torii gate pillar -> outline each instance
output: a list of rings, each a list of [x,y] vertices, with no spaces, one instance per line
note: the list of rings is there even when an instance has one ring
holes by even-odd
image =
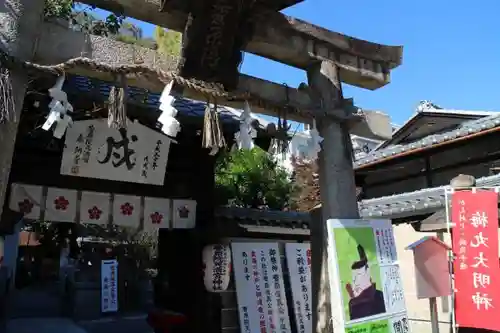
[[[40,0],[0,0],[0,41],[2,49],[11,55],[17,57],[22,60],[30,60],[33,58],[37,40],[41,31],[40,27],[43,20],[44,1]],[[16,70],[11,70],[9,74],[15,106],[15,111],[10,120],[0,125],[0,217],[1,219],[8,182],[20,116],[22,109],[28,81],[27,73]]]
[[[313,332],[320,333],[325,333],[333,331],[330,291],[328,278],[327,237],[326,220],[333,218],[359,218],[359,214],[356,196],[356,190],[353,166],[353,154],[350,134],[346,123],[340,123],[331,118],[324,116],[316,120],[320,134],[324,139],[322,145],[322,150],[319,155],[319,177],[322,206],[321,211],[321,218],[312,223],[311,228],[312,272],[312,306]],[[343,97],[337,66],[333,62],[324,61],[308,69],[308,81],[314,95],[320,99],[322,108],[326,110],[338,109]]]

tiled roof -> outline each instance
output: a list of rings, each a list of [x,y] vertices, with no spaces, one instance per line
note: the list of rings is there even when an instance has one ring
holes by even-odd
[[[359,212],[361,218],[370,219],[382,218],[387,219],[395,219],[421,215],[430,214],[444,208],[445,198],[445,192],[451,186],[441,186],[421,190],[365,200],[358,202]],[[252,209],[233,207],[218,207],[215,212],[215,217],[244,222],[249,222],[258,226],[265,227],[271,227],[294,228],[307,230],[311,221],[311,217],[309,213],[301,212],[271,211]],[[476,183],[478,187],[495,187],[500,186],[500,174],[477,179]]]
[[[444,133],[431,135],[412,143],[394,146],[372,152],[365,157],[357,160],[354,164],[354,168],[359,168],[365,165],[373,163],[392,156],[396,156],[402,153],[424,148],[429,148],[435,145],[484,131],[500,126],[500,114],[496,114],[476,120],[465,122],[458,128]]]
[[[360,201],[358,205],[361,218],[370,219],[382,218],[387,219],[395,219],[421,215],[430,214],[444,208],[445,198],[445,191],[451,187],[449,185],[410,192]],[[310,213],[299,212],[271,211],[233,207],[219,207],[215,213],[215,217],[244,222],[248,222],[264,228],[267,227],[273,228],[277,227],[308,230],[311,219]],[[500,174],[477,179],[476,183],[478,187],[495,187],[500,186]]]
[[[215,217],[242,221],[246,220],[255,222],[258,225],[269,225],[274,226],[275,224],[280,225],[286,225],[290,227],[295,227],[304,228],[308,227],[310,220],[310,214],[306,212],[280,211],[253,209],[249,208],[231,207],[218,207],[215,211]]]
[[[358,203],[360,214],[362,218],[391,218],[389,219],[401,218],[432,213],[440,209],[444,208],[445,198],[445,190],[451,188],[448,186],[443,186],[426,189],[389,196],[382,197],[364,200]],[[500,174],[498,175],[483,177],[476,180],[477,187],[493,187],[500,186]]]
[[[112,85],[108,82],[93,79],[83,76],[68,76],[64,88],[77,90],[81,92],[87,92],[98,91],[104,99],[107,99]],[[153,109],[158,109],[160,94],[148,92],[147,90],[135,87],[128,87],[128,102],[135,104],[139,104],[142,106]],[[186,116],[203,117],[205,112],[206,104],[207,103],[184,98],[177,98],[175,102],[174,107],[178,110],[179,114]],[[242,111],[231,108],[227,108],[222,106],[218,106],[219,116],[222,122],[231,123],[239,123],[239,116]],[[268,122],[255,116],[252,116],[258,120],[262,129]]]

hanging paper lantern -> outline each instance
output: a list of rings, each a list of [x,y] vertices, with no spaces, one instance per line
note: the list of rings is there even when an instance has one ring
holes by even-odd
[[[238,146],[238,149],[243,149],[250,150],[254,148],[254,140],[257,136],[257,132],[252,124],[253,119],[252,119],[250,107],[246,100],[244,104],[244,109],[240,117],[240,130],[235,135],[235,140]]]
[[[229,245],[214,244],[216,245],[208,245],[203,249],[202,256],[204,267],[204,283],[208,292],[221,292],[227,290],[230,280],[231,272],[230,268],[231,264],[231,253]]]
[[[305,132],[309,135],[309,139],[307,141],[307,147],[308,145],[307,154],[307,158],[310,160],[316,160],[318,157],[318,155],[321,150],[321,144],[323,140],[318,131],[317,132],[316,123],[314,119],[313,118],[313,123],[311,129]]]
[[[67,114],[73,112],[73,108],[71,104],[67,101],[67,95],[62,89],[64,83],[65,77],[63,74],[57,80],[55,85],[49,89],[49,94],[53,99],[49,104],[50,112],[45,123],[43,124],[42,129],[48,131],[56,122],[56,126],[53,133],[54,137],[60,139],[64,134],[68,126],[70,126],[72,122],[72,118]]]
[[[174,105],[175,101],[175,97],[170,94],[173,86],[173,81],[166,85],[159,99],[160,103],[159,109],[163,112],[157,120],[162,124],[162,132],[171,137],[176,137],[180,131],[181,127],[179,121],[175,118],[178,112],[173,105]]]

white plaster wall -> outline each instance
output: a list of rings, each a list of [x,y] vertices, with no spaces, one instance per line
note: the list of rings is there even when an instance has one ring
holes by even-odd
[[[425,236],[436,236],[436,233],[432,233],[416,232],[410,224],[404,224],[394,227],[394,233],[404,288],[406,305],[408,310],[408,315],[411,325],[412,333],[431,333],[429,303],[428,299],[418,300],[416,294],[415,271],[412,251],[404,250],[407,246]],[[438,311],[438,317],[440,324],[440,333],[446,333],[450,332],[450,312],[447,311],[448,297],[437,299]],[[445,233],[444,240],[447,244],[451,244],[449,237]]]

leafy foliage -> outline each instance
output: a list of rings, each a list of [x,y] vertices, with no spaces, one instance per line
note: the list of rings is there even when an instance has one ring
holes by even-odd
[[[156,27],[154,39],[150,38],[143,38],[143,33],[141,29],[135,25],[126,21],[124,15],[114,14],[110,14],[103,20],[99,19],[92,13],[96,6],[90,6],[78,5],[74,0],[45,0],[45,7],[44,14],[46,18],[57,18],[69,21],[71,28],[80,31],[95,35],[110,37],[125,43],[137,45],[148,48],[157,49],[159,53],[163,54],[176,56],[180,55],[182,39],[182,34],[174,31],[167,31],[160,27]]]
[[[217,162],[215,176],[217,198],[222,205],[230,204],[241,207],[254,208],[267,208],[275,210],[281,210],[291,208],[292,204],[291,197],[295,190],[295,186],[286,170],[280,166],[274,158],[266,152],[258,148],[251,150],[236,150],[221,156]]]
[[[110,14],[103,20],[99,20],[93,15],[90,12],[94,10],[96,6],[91,6],[91,7],[79,5],[72,0],[45,0],[44,16],[48,18],[57,18],[70,21],[72,27],[78,30],[86,32],[94,35],[107,36],[111,34],[118,34],[121,26],[125,18],[123,15],[115,14]]]
[[[161,27],[157,26],[154,34],[154,38],[158,46],[158,52],[162,54],[169,55],[179,56],[181,52],[182,38],[182,34],[178,32],[170,30],[166,30]]]
[[[157,48],[157,44],[156,43],[153,39],[147,38],[143,38],[137,39],[131,36],[125,35],[116,35],[118,36],[114,36],[114,39],[121,42],[129,44],[137,45],[143,47],[151,49],[155,49]]]
[[[45,4],[44,13],[45,17],[70,18],[73,11],[74,5],[73,0],[45,0]]]
[[[111,36],[115,39],[124,43],[136,45],[143,47],[152,49],[156,49],[157,45],[154,39],[150,38],[143,38],[143,32],[141,28],[129,22],[124,21],[121,26],[118,34]]]

